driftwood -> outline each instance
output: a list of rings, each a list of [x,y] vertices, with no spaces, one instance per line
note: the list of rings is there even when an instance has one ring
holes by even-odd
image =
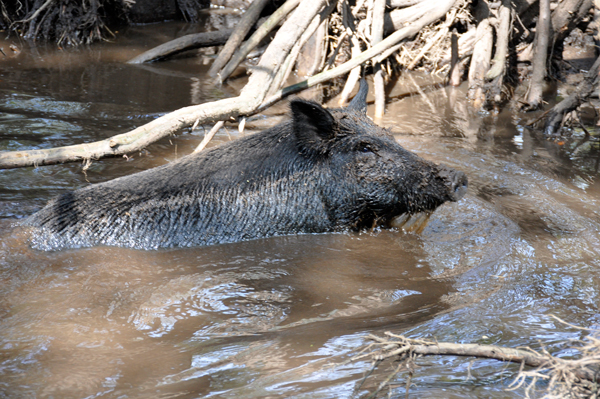
[[[225,29],[217,31],[197,33],[183,36],[163,44],[145,52],[128,61],[129,64],[137,64],[156,61],[164,59],[186,51],[204,47],[219,46],[225,44],[232,33],[234,29]]]
[[[390,8],[395,8],[406,7],[414,5],[419,3],[423,1],[424,0],[387,0],[386,2],[386,6]]]
[[[386,332],[384,337],[368,335],[373,342],[362,351],[366,353],[353,357],[350,361],[354,361],[369,358],[373,360],[373,368],[355,389],[355,396],[375,369],[385,360],[401,361],[396,368],[368,397],[373,398],[404,368],[409,371],[406,387],[407,396],[410,389],[415,360],[422,356],[444,355],[485,358],[520,364],[521,369],[509,389],[525,388],[527,396],[529,391],[539,378],[549,381],[547,389],[551,397],[560,397],[565,393],[574,395],[569,397],[586,397],[600,384],[600,339],[590,334],[576,349],[581,355],[575,359],[565,359],[553,356],[545,350],[535,351],[529,348],[517,349],[493,345],[471,344],[461,344],[409,338],[404,336]],[[524,371],[524,367],[536,368],[534,371]],[[529,384],[525,381],[529,378],[532,380]],[[551,396],[556,393],[560,396]]]
[[[221,81],[226,80],[253,49],[276,27],[279,22],[289,14],[292,10],[296,8],[300,0],[288,0],[263,23],[261,25],[243,45],[237,49],[230,59],[220,72],[216,71],[219,75]],[[217,65],[215,69],[219,66]]]
[[[407,23],[411,23],[419,19],[436,8],[438,1],[436,0],[423,0],[409,7],[398,9],[385,14],[384,19],[384,32],[388,34],[401,28]]]
[[[384,351],[375,355],[375,360],[380,360],[400,356],[403,354],[410,354],[427,356],[432,355],[447,355],[488,358],[508,362],[523,364],[530,367],[550,367],[554,363],[556,359],[540,354],[532,350],[526,350],[502,347],[494,345],[474,344],[462,344],[422,340],[412,339],[399,335],[388,333],[387,335],[395,339],[384,338],[373,335],[369,335],[370,338],[386,347]],[[600,375],[597,371],[590,368],[582,367],[573,371],[577,378],[588,380],[591,382],[600,382]]]
[[[414,69],[415,67],[432,47],[436,46],[440,40],[447,36],[449,31],[449,27],[452,23],[454,18],[449,15],[446,22],[442,28],[438,31],[434,37],[430,40],[422,47],[420,52],[414,58],[411,62],[407,67],[408,71]],[[458,57],[458,51],[456,51],[456,56]],[[457,58],[456,61],[459,59]]]
[[[217,131],[221,129],[224,125],[224,121],[218,121],[213,127],[205,136],[199,145],[194,149],[193,153],[197,153],[203,150],[210,141]]]
[[[327,19],[323,19],[317,29],[309,38],[301,48],[295,63],[295,67],[296,75],[301,78],[305,78],[313,75],[321,71],[324,67],[326,60],[330,43],[329,26],[331,15]]]
[[[265,101],[258,110],[262,110],[289,95],[342,75],[349,72],[354,68],[373,58],[380,61],[384,60],[386,50],[392,47],[402,40],[413,37],[425,26],[442,18],[450,9],[457,0],[440,0],[437,8],[413,23],[404,27],[393,34],[387,37],[381,42],[341,65],[313,76],[299,83],[289,86],[278,91]]]
[[[315,16],[299,39],[293,46],[283,64],[279,66],[279,68],[267,93],[268,97],[273,95],[283,84],[288,78],[291,72],[302,47],[306,44],[311,37],[328,18],[331,13],[335,8],[335,2],[331,2],[316,16]]]

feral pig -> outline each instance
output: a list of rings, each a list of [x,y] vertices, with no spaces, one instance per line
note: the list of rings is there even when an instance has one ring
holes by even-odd
[[[424,160],[401,147],[387,131],[375,125],[365,114],[368,85],[362,81],[359,93],[346,108],[328,110],[313,102],[297,99],[291,101],[291,120],[264,131],[194,154],[160,167],[66,193],[51,201],[40,211],[26,219],[25,224],[35,227],[32,238],[33,247],[46,250],[101,245],[110,245],[146,249],[208,245],[282,235],[347,231],[388,225],[393,218],[402,214],[433,210],[446,201],[458,201],[467,190],[467,177],[462,173]]]

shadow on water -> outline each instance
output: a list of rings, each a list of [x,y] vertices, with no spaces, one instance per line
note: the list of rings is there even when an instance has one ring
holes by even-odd
[[[41,253],[28,247],[26,232],[14,225],[59,193],[160,165],[191,152],[203,137],[203,129],[156,143],[140,154],[94,162],[85,174],[77,164],[0,171],[0,392],[7,397],[279,397],[348,398],[371,364],[366,360],[349,361],[367,342],[366,334],[390,331],[443,341],[494,343],[512,347],[544,344],[552,353],[568,353],[563,343],[583,334],[546,316],[551,313],[582,327],[598,326],[600,229],[597,140],[556,143],[542,140],[512,114],[480,115],[471,112],[462,89],[439,88],[428,79],[425,95],[397,94],[384,120],[402,145],[428,159],[460,169],[469,175],[469,194],[458,203],[446,204],[435,212],[421,235],[394,230],[350,234],[302,235],[191,249],[144,251],[105,247]],[[234,87],[215,88],[197,76],[207,67],[197,58],[182,58],[143,69],[122,63],[154,42],[180,31],[175,24],[165,27],[137,27],[114,42],[76,51],[35,50],[3,63],[0,72],[0,149],[47,148],[95,140],[123,132],[179,107],[233,95]],[[523,392],[504,391],[517,367],[504,368],[491,361],[466,362],[459,358],[425,359],[413,377],[413,397],[522,397]],[[413,76],[410,82],[399,81],[395,90],[413,91],[413,82],[424,83],[425,77]],[[387,376],[387,370],[377,371],[362,392],[372,389]],[[403,394],[406,375],[400,374],[393,383],[394,394]],[[239,133],[221,131],[212,145],[235,138]]]

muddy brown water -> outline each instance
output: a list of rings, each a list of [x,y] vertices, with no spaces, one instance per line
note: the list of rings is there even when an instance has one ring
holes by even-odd
[[[366,336],[390,331],[418,338],[540,348],[540,341],[553,353],[567,357],[574,353],[564,344],[586,333],[553,320],[550,313],[582,327],[598,327],[600,275],[599,154],[596,141],[548,142],[527,130],[514,114],[484,115],[473,113],[466,104],[464,89],[439,88],[431,78],[417,76],[401,80],[393,91],[399,100],[389,105],[385,122],[402,145],[426,158],[464,171],[470,178],[469,194],[461,201],[438,208],[421,234],[392,230],[347,234],[299,235],[200,248],[147,251],[102,247],[49,252],[31,250],[26,233],[15,225],[59,193],[163,164],[190,152],[202,139],[203,129],[161,141],[140,154],[94,162],[85,174],[77,164],[0,171],[0,394],[1,398],[147,398],[233,398],[349,398],[372,364],[367,360],[350,360],[369,342]],[[148,66],[129,66],[123,62],[149,47],[182,33],[181,24],[131,28],[114,42],[77,50],[32,49],[0,63],[0,149],[45,148],[96,140],[126,131],[179,107],[235,95],[236,86],[214,86],[202,77],[207,65],[202,58],[185,58]],[[504,366],[495,361],[432,357],[417,361],[410,397],[448,398],[523,397],[523,390],[506,391],[519,366]],[[374,390],[396,365],[384,364],[369,378],[359,394]],[[404,395],[405,372],[392,380],[392,395]],[[234,128],[217,133],[213,145],[240,136]],[[415,89],[413,81],[423,87],[424,96]],[[259,116],[253,123],[273,123]]]

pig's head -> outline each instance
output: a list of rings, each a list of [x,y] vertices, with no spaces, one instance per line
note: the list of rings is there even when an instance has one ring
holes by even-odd
[[[327,110],[315,103],[302,100],[292,100],[291,105],[294,131],[300,153],[312,160],[323,173],[316,173],[322,180],[319,185],[330,220],[337,225],[355,228],[371,227],[380,224],[388,224],[394,217],[404,214],[432,211],[446,201],[458,201],[467,191],[467,178],[464,173],[425,160],[401,147],[388,131],[374,124],[366,115],[366,93],[369,87],[362,81],[360,91],[347,108]]]

